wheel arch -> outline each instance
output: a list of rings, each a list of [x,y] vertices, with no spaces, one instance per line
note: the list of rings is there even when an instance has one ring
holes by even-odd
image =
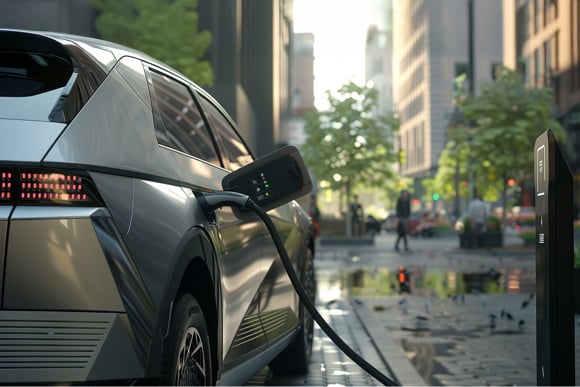
[[[219,299],[219,286],[214,285],[219,283],[219,277],[217,283],[211,280],[216,278],[211,274],[205,257],[197,256],[192,258],[186,268],[174,299],[177,299],[182,293],[190,293],[196,298],[202,309],[206,322],[212,348],[211,355],[211,362],[215,365],[212,369],[213,373],[213,379],[215,382],[217,375],[217,370],[222,367],[218,359],[222,359],[220,353],[221,345],[218,338],[222,337],[221,332],[222,325],[219,316],[219,311],[218,307]]]
[[[214,381],[221,364],[221,345],[219,341],[221,337],[222,324],[219,317],[222,306],[221,301],[220,275],[217,263],[217,256],[212,243],[206,232],[201,227],[193,227],[184,236],[175,251],[171,273],[162,302],[159,309],[159,315],[155,337],[152,341],[149,362],[150,375],[158,375],[160,371],[160,366],[166,344],[165,340],[171,323],[171,316],[174,303],[181,294],[190,293],[195,296],[204,313],[212,347],[212,360]]]

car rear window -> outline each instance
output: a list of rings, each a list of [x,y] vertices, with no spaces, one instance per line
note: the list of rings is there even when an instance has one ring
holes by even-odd
[[[85,45],[81,45],[60,37],[51,37],[40,34],[20,31],[0,30],[0,119],[14,119],[48,121],[64,123],[69,123],[83,107],[105,78],[109,68],[94,53],[103,51]],[[111,59],[109,54],[107,62]]]
[[[45,121],[50,120],[50,115],[67,85],[72,78],[74,69],[71,63],[65,59],[53,55],[33,52],[5,52],[0,52],[0,118],[39,120]]]

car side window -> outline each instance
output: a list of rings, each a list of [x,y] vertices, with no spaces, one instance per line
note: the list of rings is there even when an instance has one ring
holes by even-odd
[[[231,170],[235,170],[255,160],[244,142],[229,121],[215,105],[207,99],[200,95],[200,100],[210,125],[215,132],[218,132],[224,146],[224,153],[226,158],[229,159]]]
[[[157,110],[155,113],[159,116],[155,124],[164,126],[166,138],[163,138],[163,130],[157,130],[159,143],[175,149],[192,156],[221,166],[215,144],[192,94],[187,86],[161,73],[151,70],[150,73]]]

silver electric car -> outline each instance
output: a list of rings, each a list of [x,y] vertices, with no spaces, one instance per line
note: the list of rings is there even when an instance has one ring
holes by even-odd
[[[266,226],[255,216],[240,216],[228,205],[207,214],[199,204],[201,195],[222,190],[225,176],[257,163],[231,119],[210,95],[171,68],[135,50],[101,40],[55,33],[11,30],[0,30],[0,384],[66,383],[145,383],[179,385],[242,384],[268,364],[274,372],[306,372],[311,347],[313,323],[291,282]],[[315,288],[313,271],[314,237],[310,219],[296,202],[290,201],[267,212],[278,230],[292,264],[308,294],[313,297]]]

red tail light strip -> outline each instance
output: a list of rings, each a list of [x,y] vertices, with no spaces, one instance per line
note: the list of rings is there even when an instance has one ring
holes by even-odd
[[[11,204],[39,204],[82,205],[96,205],[101,202],[93,183],[87,175],[79,172],[38,170],[12,169],[0,169],[0,203]]]
[[[10,201],[12,197],[11,193],[12,189],[12,173],[10,172],[0,172],[0,202],[6,201]]]

